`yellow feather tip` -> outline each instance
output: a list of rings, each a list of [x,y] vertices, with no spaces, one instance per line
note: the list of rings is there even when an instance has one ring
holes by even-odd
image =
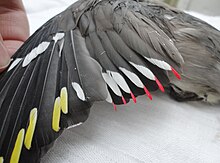
[[[37,108],[35,108],[31,110],[29,117],[29,123],[26,133],[24,143],[25,147],[29,150],[30,150],[33,137],[36,125],[37,119]]]
[[[0,157],[0,163],[3,163],[4,162],[4,158],[2,157]]]
[[[61,108],[62,112],[65,114],[69,113],[68,112],[68,94],[66,86],[65,88],[64,86],[61,90],[60,94],[60,98],[61,102],[60,100]]]
[[[52,121],[52,129],[57,132],[59,131],[60,127],[59,128],[60,118],[61,111],[60,104],[60,97],[57,97],[54,104],[54,107]]]
[[[17,137],[14,147],[10,160],[10,163],[18,163],[19,161],[20,156],[23,144],[25,131],[24,129],[21,129],[18,134]]]

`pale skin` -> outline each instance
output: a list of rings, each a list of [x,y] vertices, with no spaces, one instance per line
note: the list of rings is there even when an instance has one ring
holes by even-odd
[[[29,36],[29,26],[27,17],[22,0],[0,0],[0,73],[4,71],[10,63],[11,57],[24,42]]]

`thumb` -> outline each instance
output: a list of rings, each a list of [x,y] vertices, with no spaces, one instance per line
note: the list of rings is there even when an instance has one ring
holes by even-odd
[[[0,34],[0,73],[4,71],[8,66],[10,63],[10,58],[7,50],[5,46],[4,45],[3,40]]]

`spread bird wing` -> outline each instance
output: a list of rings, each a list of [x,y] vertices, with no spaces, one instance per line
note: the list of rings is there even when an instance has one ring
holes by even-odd
[[[166,85],[169,81],[166,71],[172,71],[179,79],[180,66],[183,62],[182,57],[174,45],[173,41],[159,28],[158,24],[142,14],[142,10],[147,7],[133,1],[96,1],[92,0],[88,1],[80,0],[50,20],[34,33],[15,54],[9,67],[0,77],[0,159],[9,162],[39,162],[40,158],[50,147],[63,130],[69,126],[81,124],[87,119],[91,105],[96,101],[107,101],[113,104],[126,104],[131,98],[136,103],[136,96],[141,95],[146,93],[149,98],[152,99],[150,92],[159,89],[164,91],[163,85]]]

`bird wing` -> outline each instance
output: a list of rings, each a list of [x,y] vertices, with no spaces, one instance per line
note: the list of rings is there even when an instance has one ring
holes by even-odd
[[[209,24],[203,21],[184,12],[179,11],[171,7],[162,5],[154,1],[146,2],[149,0],[144,0],[145,2],[140,2],[144,5],[149,7],[143,15],[148,15],[154,13],[158,16],[151,18],[155,20],[165,32],[168,36],[173,37],[175,41],[175,45],[178,49],[185,61],[182,75],[182,82],[170,79],[172,83],[181,88],[187,83],[192,86],[184,87],[183,90],[193,92],[197,94],[206,94],[207,89],[212,91],[210,92],[220,92],[219,72],[220,62],[220,32]],[[209,73],[206,73],[208,69]]]
[[[140,3],[133,1],[118,0],[106,1],[100,1],[92,0],[86,1],[82,0],[77,2],[50,20],[35,32],[14,55],[10,66],[0,77],[0,160],[16,162],[39,162],[40,158],[50,147],[63,130],[72,125],[77,125],[82,123],[87,119],[91,105],[96,101],[107,101],[113,104],[125,104],[132,98],[136,103],[136,96],[141,95],[146,93],[149,98],[152,99],[150,92],[159,89],[164,91],[163,85],[166,85],[169,81],[166,71],[172,71],[179,79],[180,66],[183,62],[182,57],[174,45],[173,41],[159,28],[158,24],[142,14],[142,10],[148,9]]]

